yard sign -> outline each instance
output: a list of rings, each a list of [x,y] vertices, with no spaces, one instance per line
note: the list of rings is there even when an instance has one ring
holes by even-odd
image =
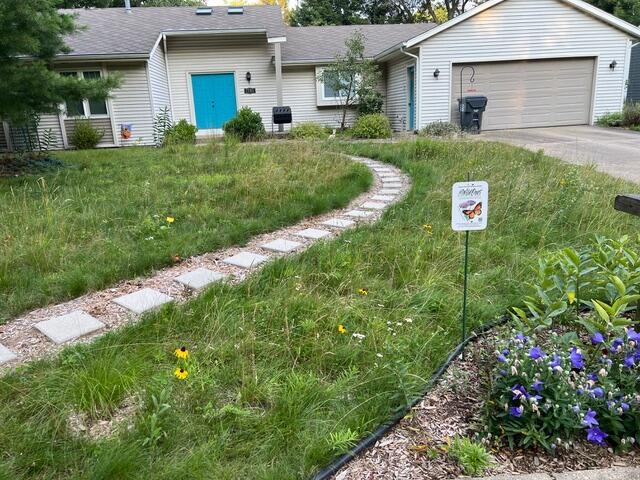
[[[455,231],[465,231],[465,239],[464,274],[463,300],[462,329],[462,339],[463,345],[466,339],[467,296],[468,276],[469,231],[481,231],[487,229],[489,200],[488,195],[489,188],[487,182],[483,181],[473,182],[472,181],[455,183],[452,192],[452,229]],[[462,353],[464,359],[464,346]]]

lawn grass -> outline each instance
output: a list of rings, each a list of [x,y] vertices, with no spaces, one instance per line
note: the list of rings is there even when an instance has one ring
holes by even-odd
[[[503,145],[459,142],[422,141],[395,145],[344,145],[343,150],[395,163],[411,175],[414,183],[408,198],[387,212],[379,223],[351,230],[336,240],[320,243],[296,257],[276,261],[238,286],[217,285],[184,306],[169,306],[134,325],[99,339],[92,345],[69,348],[59,358],[30,365],[2,379],[0,389],[0,472],[10,479],[93,478],[297,479],[306,477],[390,416],[420,390],[460,336],[463,235],[450,231],[451,183],[471,177],[489,181],[491,201],[489,229],[471,236],[470,321],[475,326],[502,315],[510,304],[517,303],[541,251],[564,245],[582,245],[595,233],[613,236],[637,233],[639,220],[612,210],[613,195],[632,186],[585,167],[572,166],[531,152]],[[98,418],[106,418],[129,395],[140,395],[143,404],[130,430],[123,428],[114,438],[94,442],[73,437],[65,423],[70,411],[81,411]],[[177,362],[171,352],[182,344],[189,347],[188,379],[180,381],[172,377]],[[153,397],[171,406],[163,413],[154,405]],[[370,290],[367,296],[357,295],[360,287]],[[422,225],[433,224],[432,236]],[[346,326],[347,333],[339,334],[338,325]]]
[[[28,309],[67,299],[170,264],[174,255],[185,257],[244,242],[252,236],[343,205],[370,185],[371,177],[365,167],[328,153],[320,153],[318,148],[304,145],[241,146],[234,148],[212,145],[206,147],[189,147],[162,150],[149,148],[98,150],[57,153],[67,167],[45,175],[0,180],[0,204],[3,210],[0,225],[0,323]],[[175,218],[175,223],[167,224],[167,217]]]

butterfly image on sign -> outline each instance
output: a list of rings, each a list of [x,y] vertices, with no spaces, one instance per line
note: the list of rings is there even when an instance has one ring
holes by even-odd
[[[487,182],[481,181],[476,182],[461,182],[454,184],[452,195],[452,227],[454,231],[476,231],[486,229],[488,216],[488,186]]]

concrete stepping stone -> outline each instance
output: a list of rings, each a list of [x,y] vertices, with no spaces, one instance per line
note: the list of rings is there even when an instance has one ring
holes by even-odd
[[[396,198],[395,195],[375,195],[371,197],[371,200],[378,201],[386,202],[390,202],[394,200]]]
[[[295,234],[304,238],[313,239],[319,239],[324,238],[332,234],[330,231],[310,228],[295,233]]]
[[[371,216],[375,212],[369,211],[356,210],[352,210],[345,213],[346,216],[354,217],[359,218],[367,217]]]
[[[379,195],[397,195],[401,193],[401,190],[398,188],[384,188],[379,191],[378,192]]]
[[[350,220],[337,218],[333,218],[323,222],[323,225],[326,225],[331,227],[340,228],[347,228],[352,226],[355,225],[355,222]]]
[[[226,276],[221,273],[212,271],[205,268],[199,268],[194,271],[188,272],[174,279],[179,283],[194,290],[199,290],[204,288],[213,283],[223,280]]]
[[[267,250],[284,253],[288,253],[293,251],[303,246],[303,244],[301,243],[284,239],[277,239],[273,241],[266,244],[261,245],[261,247]]]
[[[373,170],[379,173],[386,172],[391,172],[393,171],[389,168],[383,167],[374,167]]]
[[[0,365],[4,363],[6,363],[17,358],[17,355],[15,354],[7,348],[0,344]]]
[[[386,209],[387,205],[386,203],[376,202],[364,202],[366,203],[362,204],[361,208],[375,210],[381,210]]]
[[[383,185],[383,188],[401,188],[402,186],[402,184],[398,182],[392,182],[388,183],[384,183]]]
[[[401,178],[397,176],[392,176],[394,177],[388,177],[382,178],[382,180],[383,184],[397,182],[401,182],[402,179]]]
[[[246,252],[241,252],[231,257],[229,257],[223,260],[224,263],[247,269],[252,268],[261,264],[268,260],[269,257],[251,252],[245,251]]]
[[[397,178],[398,175],[395,173],[388,172],[390,173],[379,173],[378,176],[383,179],[388,178]]]
[[[37,323],[33,326],[55,343],[60,344],[73,340],[93,332],[101,329],[106,325],[85,312],[79,310],[68,314]]]
[[[157,309],[163,305],[172,302],[173,298],[158,291],[149,288],[145,288],[136,292],[114,299],[113,302],[139,315],[149,311]]]

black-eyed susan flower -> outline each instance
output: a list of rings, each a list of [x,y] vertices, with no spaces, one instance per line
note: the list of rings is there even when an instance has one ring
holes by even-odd
[[[189,374],[187,370],[183,368],[179,367],[174,371],[174,373],[175,377],[180,380],[185,380],[188,376]]]
[[[364,288],[360,288],[359,290],[358,288],[358,294],[362,296],[367,296],[369,293],[368,289]]]
[[[180,348],[175,350],[174,353],[175,356],[180,359],[187,359],[189,355],[189,351],[184,346]]]
[[[338,324],[338,331],[340,334],[344,334],[348,331],[347,330],[344,325],[340,324],[339,326]]]

